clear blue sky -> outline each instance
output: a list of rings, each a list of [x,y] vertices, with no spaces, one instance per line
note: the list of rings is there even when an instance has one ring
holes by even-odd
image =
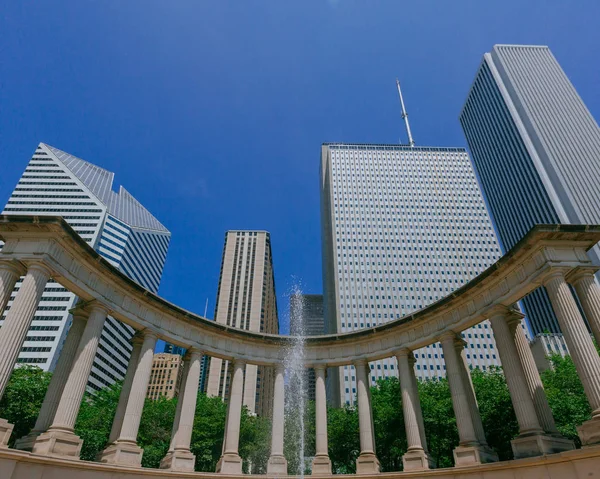
[[[40,140],[117,173],[115,187],[121,183],[173,232],[160,292],[166,299],[200,314],[208,297],[210,318],[214,308],[224,234],[227,229],[265,229],[271,232],[281,323],[287,323],[287,294],[295,278],[299,278],[306,292],[321,292],[321,265],[318,175],[320,144],[332,141],[394,143],[404,139],[395,87],[396,75],[401,79],[415,140],[419,145],[466,146],[457,118],[482,55],[496,43],[548,44],[596,118],[600,118],[600,2],[594,1],[529,0],[417,1],[286,0],[260,1],[130,1],[74,2],[39,1],[3,2],[0,15],[0,202],[4,204]]]

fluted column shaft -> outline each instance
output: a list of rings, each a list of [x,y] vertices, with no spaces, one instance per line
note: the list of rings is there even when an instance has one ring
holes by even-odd
[[[471,414],[469,410],[469,403],[467,393],[467,387],[470,387],[464,382],[462,370],[463,366],[462,361],[455,348],[456,335],[453,333],[447,333],[441,336],[440,340],[444,354],[446,369],[459,435],[459,439],[460,445],[472,445],[478,443]]]
[[[73,319],[50,382],[34,427],[32,433],[41,433],[46,431],[53,423],[59,403],[63,393],[72,368],[88,319],[87,314],[82,314],[80,310],[73,314]]]
[[[227,411],[226,431],[224,447],[224,454],[229,454],[238,455],[239,439],[243,393],[244,373],[246,362],[238,359],[233,362],[233,370],[230,387],[230,394]]]
[[[97,303],[90,306],[88,319],[81,337],[69,375],[65,384],[63,390],[50,431],[63,431],[72,433],[74,428],[95,356],[102,331],[108,311],[102,304]]]
[[[154,331],[148,330],[142,331],[143,341],[128,400],[125,412],[120,434],[117,440],[118,443],[124,442],[136,444],[138,431],[151,373],[155,346],[157,339],[157,335]]]
[[[4,261],[0,263],[0,315],[3,313],[18,279],[24,274],[25,270],[21,267],[13,262]]]
[[[600,345],[600,288],[596,282],[593,273],[589,272],[582,272],[573,276],[569,281],[574,287],[589,324],[597,344]]]
[[[183,393],[179,400],[182,404],[177,431],[175,435],[175,445],[174,447],[176,451],[189,451],[190,447],[195,415],[200,377],[201,364],[203,353],[197,349],[191,348],[189,352],[190,357],[186,375],[183,379],[184,383]]]
[[[328,441],[327,418],[326,390],[325,377],[326,371],[324,366],[318,366],[314,368],[315,372],[315,410],[316,422],[315,426],[316,432],[316,456],[328,456]]]
[[[411,353],[408,349],[403,349],[395,355],[397,356],[400,384],[404,419],[407,439],[408,451],[419,450],[423,450],[423,448],[418,420],[417,403],[419,402],[418,393],[414,388],[414,384],[411,378],[414,374],[409,361],[409,356]]]
[[[117,440],[121,431],[126,409],[130,394],[136,369],[138,364],[142,347],[143,341],[142,337],[136,333],[132,339],[132,349],[128,365],[122,386],[119,398],[109,437],[108,443],[111,444]]]
[[[34,263],[29,266],[19,291],[7,315],[0,332],[0,399],[2,397],[11,374],[30,326],[45,286],[50,277],[51,271],[41,263]]]
[[[370,375],[370,371],[368,362],[364,360],[358,361],[354,364],[356,373],[357,387],[358,412],[359,416],[360,444],[361,454],[375,454],[375,447],[373,426],[371,404],[369,380]]]
[[[173,425],[170,444],[169,451],[170,452],[174,451],[175,447],[177,434],[178,432],[181,415],[181,411],[183,406],[183,390],[187,376],[190,364],[190,360],[191,356],[188,351],[183,358],[182,386],[182,390],[177,402],[176,410]]]
[[[272,436],[271,445],[271,456],[283,456],[284,452],[284,413],[285,401],[284,390],[285,386],[284,381],[284,368],[283,364],[277,364],[275,371],[273,398]]]
[[[418,385],[417,378],[414,371],[414,367],[416,362],[416,359],[413,353],[411,353],[408,358],[410,368],[412,373],[410,377],[413,385],[413,389],[417,394],[417,400],[415,404],[415,408],[417,417],[417,421],[420,433],[422,449],[426,452],[428,452],[427,438],[425,433],[424,422],[420,400],[418,390]]]
[[[522,327],[521,326],[519,317],[509,318],[509,326],[514,332],[514,339],[516,347],[521,363],[529,391],[529,393],[533,400],[539,423],[543,430],[550,434],[558,434],[554,419],[544,389],[532,352]]]
[[[592,415],[594,419],[600,418],[600,358],[594,346],[570,289],[562,273],[556,273],[549,277],[545,284],[550,300],[577,371],[583,385],[585,393],[592,410]]]
[[[543,432],[538,420],[536,410],[528,388],[525,376],[514,339],[515,337],[514,333],[509,326],[507,321],[509,313],[507,312],[494,313],[490,319],[495,339],[514,410],[519,426],[520,435],[538,433],[538,434]]]

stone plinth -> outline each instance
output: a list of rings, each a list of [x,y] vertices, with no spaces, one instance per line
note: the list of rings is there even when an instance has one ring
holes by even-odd
[[[10,423],[5,419],[0,418],[0,447],[8,447],[8,442],[13,431],[14,425]]]
[[[161,460],[160,469],[167,469],[172,471],[187,472],[194,472],[195,460],[195,455],[188,451],[176,451],[169,451],[165,457]]]
[[[429,455],[421,449],[420,450],[408,451],[402,456],[403,468],[404,471],[412,471],[427,470],[433,467]]]
[[[580,438],[583,446],[589,446],[594,445],[600,443],[600,420],[596,419],[592,419],[583,423],[582,425],[577,427],[577,431]]]
[[[356,464],[356,475],[378,474],[380,471],[380,464],[378,459],[375,454],[371,453],[361,453],[357,459]]]
[[[476,445],[474,446],[459,446],[453,450],[453,453],[456,467],[465,466],[470,466],[480,464],[495,462],[499,460],[498,456],[490,447]]]
[[[332,465],[328,455],[318,455],[313,458],[312,467],[312,475],[332,475]]]
[[[533,435],[518,437],[511,441],[512,448],[515,459],[538,456],[556,453],[574,449],[574,442],[561,436],[553,436],[542,434]]]
[[[83,442],[78,436],[71,432],[56,430],[51,430],[41,434],[36,438],[32,448],[34,454],[51,456],[66,457],[70,459],[79,459]]]
[[[287,461],[283,455],[271,455],[268,461],[267,468],[267,475],[274,476],[287,475]]]
[[[217,464],[216,472],[223,474],[242,474],[242,461],[241,457],[237,454],[230,453],[226,453],[222,455]]]
[[[139,447],[134,443],[124,442],[117,442],[108,446],[98,457],[98,461],[103,463],[123,465],[124,466],[141,467],[141,463],[143,454],[143,449]]]

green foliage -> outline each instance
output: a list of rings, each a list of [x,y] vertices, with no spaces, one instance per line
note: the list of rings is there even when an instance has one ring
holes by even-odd
[[[575,441],[577,447],[581,447],[581,442],[577,434],[576,427],[585,421],[591,419],[591,410],[584,392],[583,386],[576,372],[575,366],[570,355],[564,358],[559,355],[554,355],[550,358],[554,369],[545,370],[541,375],[546,393],[558,430],[566,437]]]
[[[253,474],[266,474],[267,463],[270,455],[271,437],[271,421],[263,417],[251,415],[245,407],[241,418],[240,431],[240,440],[239,453],[243,460],[244,472],[250,473],[250,467]]]
[[[45,372],[37,366],[24,365],[15,369],[10,378],[0,403],[0,417],[6,419],[14,425],[13,433],[10,439],[9,445],[12,445],[16,439],[28,434],[34,426],[51,377],[51,373]]]
[[[288,473],[292,475],[300,474],[301,470],[301,465],[306,470],[303,471],[306,475],[310,473],[310,469],[307,464],[301,464],[299,454],[301,447],[300,440],[301,436],[301,429],[300,412],[293,404],[287,403],[286,410],[284,434],[284,454],[288,463]],[[304,457],[312,457],[315,453],[315,406],[313,401],[306,401],[304,413]]]
[[[334,473],[343,474],[352,474],[356,472],[356,460],[360,452],[358,415],[355,408],[346,405],[344,408],[328,408],[328,438],[329,454]]]
[[[209,397],[200,392],[197,399],[196,410],[191,445],[191,451],[196,457],[195,470],[205,472],[214,472],[222,451],[226,413],[226,404],[218,397]]]
[[[177,403],[177,399],[169,399],[162,396],[155,400],[146,399],[140,423],[137,440],[139,446],[143,448],[144,452],[142,460],[142,467],[158,468],[162,459],[166,454],[169,448]]]
[[[121,390],[121,382],[116,384],[98,391],[94,394],[86,393],[82,402],[80,410],[75,427],[75,432],[83,441],[81,456],[82,459],[92,461],[96,460],[96,455],[106,447],[118,401]]]
[[[408,448],[405,433],[405,428],[401,397],[400,384],[397,378],[379,379],[376,387],[371,387],[373,419],[378,458],[380,462],[382,471],[388,472],[393,471],[398,471],[402,469],[402,457]]]
[[[518,435],[519,430],[517,421],[512,404],[507,384],[501,368],[493,367],[486,372],[476,369],[472,371],[472,379],[475,390],[484,429],[488,445],[497,452],[500,460],[508,460],[513,458],[510,441]]]

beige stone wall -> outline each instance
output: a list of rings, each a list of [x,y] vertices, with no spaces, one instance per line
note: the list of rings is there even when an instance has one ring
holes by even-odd
[[[150,380],[147,394],[147,398],[155,400],[162,396],[171,399],[178,395],[181,379],[183,369],[182,366],[183,361],[181,356],[177,354],[159,353],[154,355]]]

